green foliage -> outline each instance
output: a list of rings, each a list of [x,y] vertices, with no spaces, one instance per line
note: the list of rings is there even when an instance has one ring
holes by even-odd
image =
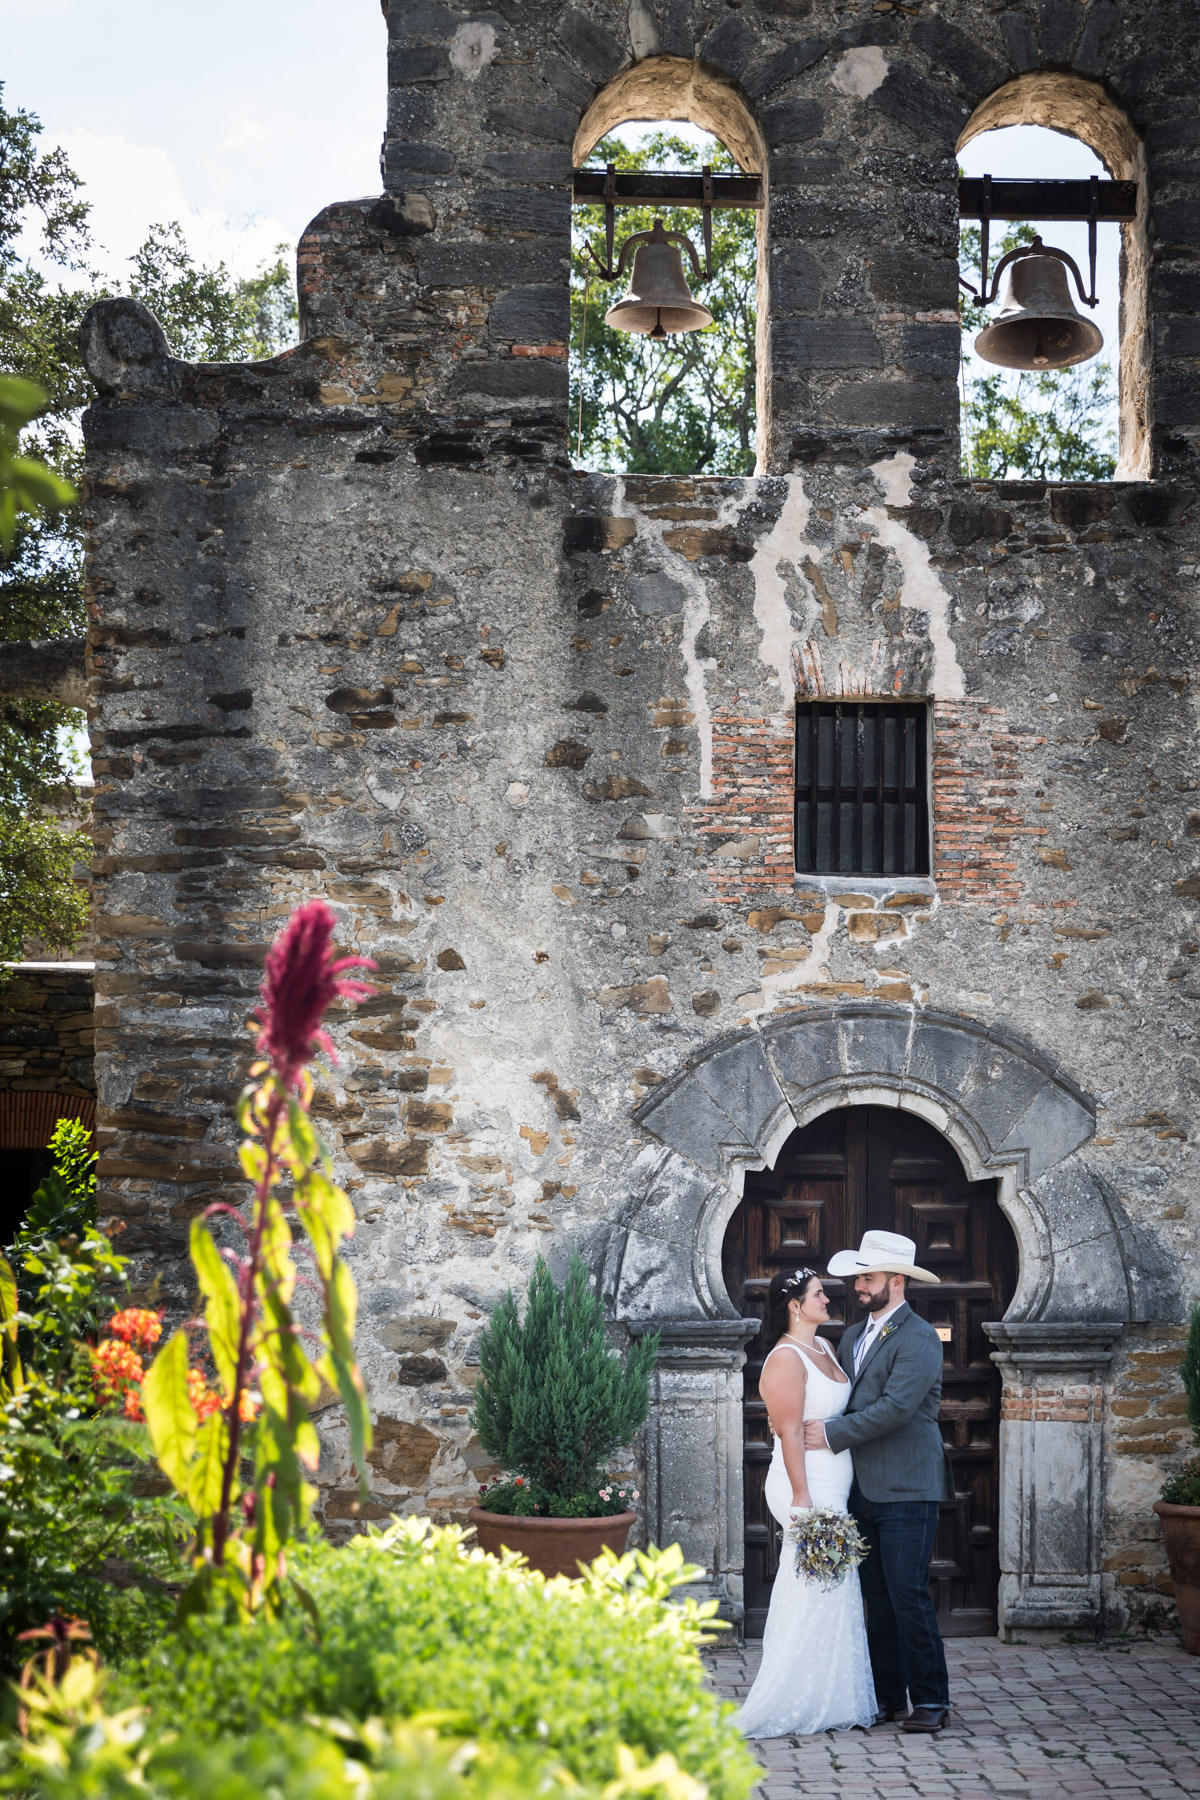
[[[90,857],[90,840],[84,834],[61,830],[50,821],[6,816],[0,794],[0,963],[21,961],[27,936],[39,938],[54,951],[68,952],[74,947],[87,924],[88,904],[86,892],[73,878],[75,863]]]
[[[603,323],[604,313],[625,291],[600,281],[585,248],[589,240],[604,252],[604,208],[575,208],[573,222],[570,341],[573,385],[570,415],[573,455],[577,448],[578,411],[582,394],[582,438],[576,458],[584,467],[642,472],[749,474],[755,463],[756,212],[719,210],[713,214],[713,280],[697,288],[686,253],[683,263],[694,293],[713,312],[714,326],[661,341],[614,331]],[[719,143],[706,152],[670,133],[658,132],[634,151],[615,136],[601,141],[588,160],[592,164],[615,163],[618,168],[699,168],[707,155],[716,173],[739,167]],[[657,215],[668,230],[687,231],[702,258],[701,218],[696,210],[621,207],[617,212],[616,251],[627,236],[650,229]],[[591,275],[584,342],[584,304]]]
[[[177,222],[152,226],[144,243],[132,258],[128,291],[147,305],[164,327],[173,355],[193,361],[234,361],[269,358],[293,338],[297,315],[291,277],[284,261],[285,245],[277,246],[275,263],[263,267],[254,278],[236,279],[222,261],[212,268],[196,265]]]
[[[20,454],[20,433],[43,409],[49,396],[36,383],[11,375],[0,375],[0,547],[7,552],[12,547],[18,515],[38,516],[60,512],[76,500],[74,487],[37,459]]]
[[[1164,1483],[1161,1494],[1162,1500],[1173,1505],[1200,1507],[1200,1457],[1196,1459]]]
[[[216,1800],[401,1800],[565,1800],[620,1800],[638,1795],[665,1800],[705,1800],[705,1790],[666,1753],[646,1764],[624,1745],[617,1750],[617,1777],[603,1785],[581,1784],[539,1747],[459,1740],[439,1734],[438,1722],[328,1721],[316,1718],[303,1725],[271,1722],[248,1737],[216,1739],[184,1733],[157,1740],[147,1734],[140,1707],[113,1714],[104,1710],[104,1675],[87,1662],[76,1661],[58,1685],[39,1681],[26,1698],[30,1720],[27,1738],[10,1739],[0,1753],[0,1791],[56,1800]]]
[[[41,1188],[12,1252],[20,1276],[0,1257],[0,1331],[3,1335],[4,1379],[0,1386],[0,1668],[12,1674],[24,1658],[17,1636],[57,1614],[87,1617],[96,1642],[108,1654],[130,1654],[160,1633],[172,1606],[165,1584],[177,1576],[178,1509],[147,1491],[153,1458],[143,1429],[111,1417],[93,1416],[93,1393],[85,1337],[96,1333],[112,1312],[112,1294],[123,1282],[126,1264],[87,1218],[94,1210],[94,1162],[89,1135],[77,1121],[62,1121],[55,1130],[55,1169]]]
[[[298,1612],[237,1631],[211,1619],[194,1619],[144,1658],[126,1665],[113,1680],[116,1703],[149,1705],[152,1731],[171,1728],[186,1736],[229,1739],[319,1715],[354,1721],[439,1715],[445,1730],[518,1751],[535,1748],[583,1782],[607,1782],[624,1744],[643,1762],[668,1752],[688,1774],[705,1782],[712,1800],[742,1800],[758,1773],[724,1707],[713,1702],[698,1653],[716,1606],[670,1597],[700,1572],[685,1566],[679,1550],[598,1559],[586,1580],[547,1582],[509,1556],[499,1560],[466,1550],[462,1530],[404,1519],[383,1533],[357,1538],[340,1551],[318,1541],[294,1554],[294,1569],[314,1602],[320,1622],[319,1641]]]
[[[586,1518],[613,1516],[629,1511],[638,1497],[637,1490],[625,1486],[613,1485],[570,1496],[563,1496],[547,1492],[518,1477],[514,1480],[498,1480],[479,1489],[478,1504],[487,1511],[505,1516],[524,1517]]]
[[[529,1481],[536,1490],[560,1502],[599,1492],[603,1462],[632,1438],[648,1414],[650,1376],[657,1355],[658,1335],[637,1341],[622,1358],[607,1343],[602,1304],[590,1286],[586,1268],[579,1256],[572,1256],[564,1289],[558,1288],[544,1260],[539,1257],[529,1287],[524,1320],[510,1289],[498,1305],[480,1336],[480,1378],[472,1420],[485,1451],[506,1470]]]
[[[962,435],[962,474],[975,479],[1029,478],[1055,481],[1106,480],[1112,478],[1116,463],[1114,435],[1108,423],[1116,402],[1111,362],[1105,360],[1064,369],[1027,372],[1000,370],[979,374],[965,359],[974,336],[992,317],[963,293],[960,297],[964,339]],[[978,225],[964,225],[960,232],[960,263],[968,279],[978,281],[981,240]],[[990,268],[1019,244],[1031,242],[1038,232],[1031,224],[1011,226],[990,255]]]
[[[183,1520],[174,1502],[154,1494],[152,1454],[143,1428],[111,1416],[85,1416],[90,1399],[81,1386],[56,1388],[38,1380],[0,1401],[0,1669],[12,1675],[28,1653],[17,1636],[57,1614],[86,1618],[100,1651],[109,1658],[145,1652],[166,1628],[176,1603],[169,1585],[181,1577],[179,1550]]]
[[[22,1239],[38,1236],[60,1237],[65,1234],[79,1234],[96,1223],[96,1167],[98,1159],[92,1132],[78,1118],[61,1118],[55,1125],[49,1144],[53,1159],[51,1172],[34,1192],[21,1229]]]

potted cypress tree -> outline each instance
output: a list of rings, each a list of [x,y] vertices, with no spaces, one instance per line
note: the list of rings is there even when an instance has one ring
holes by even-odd
[[[1187,1467],[1164,1483],[1161,1498],[1153,1507],[1161,1522],[1186,1651],[1200,1656],[1200,1454]],[[1196,1444],[1200,1447],[1200,1303],[1192,1307],[1188,1337],[1179,1370],[1187,1397],[1187,1411]]]
[[[504,1547],[521,1553],[544,1575],[574,1575],[606,1546],[621,1555],[636,1513],[629,1507],[637,1492],[606,1479],[602,1466],[618,1447],[628,1444],[649,1413],[649,1379],[657,1356],[658,1334],[640,1340],[622,1357],[607,1342],[601,1302],[591,1288],[583,1260],[572,1255],[565,1284],[560,1289],[540,1255],[530,1282],[523,1320],[511,1289],[496,1308],[480,1337],[480,1376],[472,1419],[482,1447],[505,1474],[480,1492],[480,1503],[468,1513],[482,1548],[495,1553]]]

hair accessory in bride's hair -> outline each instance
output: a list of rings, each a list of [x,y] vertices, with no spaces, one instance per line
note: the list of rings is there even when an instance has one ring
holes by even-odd
[[[805,1289],[809,1281],[817,1277],[819,1271],[806,1267],[795,1270],[782,1284],[780,1292],[784,1294],[795,1288]]]

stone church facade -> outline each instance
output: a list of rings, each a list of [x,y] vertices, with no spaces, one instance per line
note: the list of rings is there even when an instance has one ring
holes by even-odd
[[[827,1256],[856,1219],[852,1141],[894,1146],[868,1197],[949,1269],[948,1434],[978,1490],[963,1499],[961,1555],[987,1540],[994,1572],[971,1613],[1009,1634],[1163,1625],[1172,1603],[1151,1500],[1188,1443],[1175,1366],[1188,1301],[1200,1296],[1195,1172],[1200,836],[1195,730],[1200,205],[1195,200],[1197,32],[1153,0],[837,5],[831,0],[501,0],[485,11],[433,0],[391,0],[383,194],[328,205],[299,244],[302,343],[267,364],[187,365],[137,302],[103,301],[86,320],[91,729],[95,763],[96,1045],[103,1208],[140,1271],[185,1296],[188,1219],[239,1189],[230,1115],[263,948],[294,905],[319,893],[339,912],[341,942],[377,960],[377,995],[334,1023],[339,1059],[317,1106],[355,1208],[361,1356],[377,1422],[370,1509],[462,1514],[484,1463],[467,1421],[479,1324],[502,1290],[578,1247],[601,1279],[616,1333],[662,1332],[652,1418],[636,1450],[648,1538],[681,1542],[732,1619],[744,1617],[748,1558],[770,1559],[744,1512],[762,1427],[742,1389],[755,1294],[776,1262]],[[570,468],[566,358],[571,171],[613,124],[680,115],[717,132],[766,190],[760,225],[759,474],[742,479],[586,475]],[[969,482],[959,478],[956,145],[974,130],[1027,120],[1074,130],[1139,190],[1138,220],[1125,228],[1120,468],[1112,483]],[[835,705],[914,708],[924,742],[931,860],[922,875],[796,873],[797,723]],[[328,1520],[349,1518],[352,1482],[335,1408],[321,1415]]]

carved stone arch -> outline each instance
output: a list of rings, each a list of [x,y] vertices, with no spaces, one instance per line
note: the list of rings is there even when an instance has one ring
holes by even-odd
[[[1095,1131],[1095,1108],[1086,1094],[1046,1055],[1006,1029],[951,1015],[861,1004],[832,1011],[800,1011],[716,1040],[638,1108],[637,1120],[656,1142],[639,1156],[607,1255],[606,1286],[614,1314],[632,1324],[657,1319],[736,1322],[721,1274],[721,1244],[747,1170],[771,1166],[790,1133],[835,1106],[897,1105],[922,1116],[951,1140],[972,1179],[993,1179],[1020,1248],[1020,1281],[1007,1319],[1024,1322],[1142,1321],[1176,1315],[1179,1302],[1176,1270],[1157,1239],[1135,1225],[1109,1186],[1077,1154]]]

